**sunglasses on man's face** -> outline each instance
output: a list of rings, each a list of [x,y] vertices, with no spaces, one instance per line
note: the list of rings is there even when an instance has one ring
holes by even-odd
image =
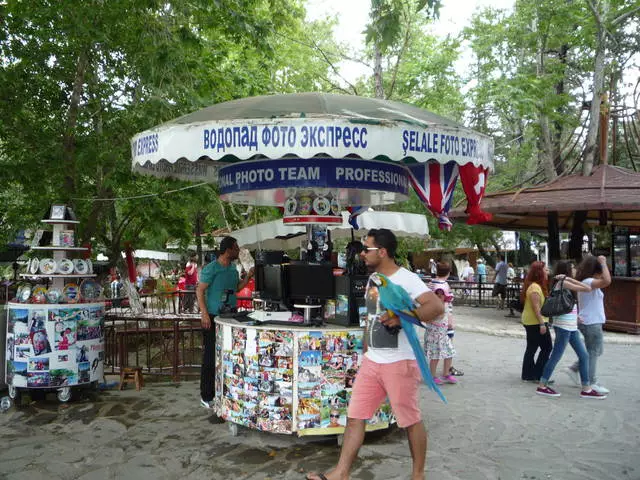
[[[331,418],[340,418],[340,415],[331,414],[330,417]]]

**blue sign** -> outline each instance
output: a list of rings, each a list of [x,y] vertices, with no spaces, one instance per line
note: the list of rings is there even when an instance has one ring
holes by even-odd
[[[283,159],[273,160],[269,159],[247,162],[241,162],[221,168],[219,174],[220,193],[224,195],[239,192],[285,188],[332,188],[374,190],[408,195],[409,185],[408,175],[404,166],[393,163],[355,159],[313,158],[309,159]]]

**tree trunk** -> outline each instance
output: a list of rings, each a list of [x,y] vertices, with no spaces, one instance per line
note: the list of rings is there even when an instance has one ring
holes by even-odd
[[[594,10],[593,14],[597,29],[594,64],[593,85],[593,91],[590,110],[590,120],[586,137],[582,171],[583,175],[590,175],[595,163],[595,158],[597,150],[598,134],[598,130],[600,119],[601,98],[603,93],[605,61],[606,37],[607,33],[603,23],[608,14],[609,6],[608,1],[602,1],[602,12],[597,12],[598,4],[594,5]]]
[[[374,65],[374,71],[375,93],[376,98],[383,99],[385,98],[384,93],[383,79],[382,70],[382,52],[377,41],[374,50],[375,48]]]
[[[75,162],[76,140],[76,130],[78,119],[79,108],[84,88],[84,79],[89,61],[87,53],[83,51],[79,56],[74,80],[72,90],[69,101],[69,108],[63,136],[63,144],[62,161],[65,172],[64,182],[66,198],[64,200],[67,204],[72,205],[72,199],[75,193]]]

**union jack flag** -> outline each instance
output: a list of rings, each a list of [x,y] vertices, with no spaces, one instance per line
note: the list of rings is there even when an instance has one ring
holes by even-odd
[[[412,185],[419,198],[424,204],[438,219],[440,230],[451,231],[452,223],[447,215],[452,205],[453,196],[459,173],[459,169],[457,163],[452,161],[445,164],[444,165],[435,161],[430,161],[426,163],[416,164],[408,166],[409,176]]]
[[[358,230],[359,226],[357,221],[357,217],[362,213],[368,210],[370,208],[367,206],[354,206],[350,207],[347,207],[347,211],[349,211],[350,215],[348,221],[351,226],[356,230]]]

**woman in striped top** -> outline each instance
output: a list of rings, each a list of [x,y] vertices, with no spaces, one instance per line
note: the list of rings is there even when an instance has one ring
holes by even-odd
[[[580,395],[583,398],[603,399],[607,396],[594,391],[589,383],[589,356],[577,327],[578,319],[577,305],[574,304],[573,310],[569,313],[552,317],[555,334],[555,340],[550,357],[545,366],[536,393],[545,396],[557,397],[561,394],[547,385],[555,368],[565,351],[567,345],[569,343],[579,358],[579,366],[582,388]],[[557,281],[564,280],[563,287],[575,292],[591,292],[591,286],[571,278],[573,267],[568,261],[558,261],[554,270],[554,276]]]

